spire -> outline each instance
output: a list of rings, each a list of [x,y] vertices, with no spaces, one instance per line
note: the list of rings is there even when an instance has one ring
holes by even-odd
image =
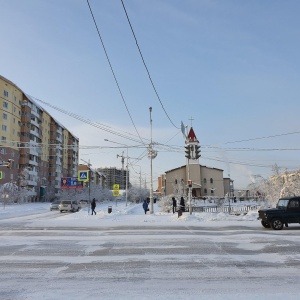
[[[199,143],[199,141],[198,141],[194,132],[193,127],[191,127],[187,138],[188,142],[195,142]]]

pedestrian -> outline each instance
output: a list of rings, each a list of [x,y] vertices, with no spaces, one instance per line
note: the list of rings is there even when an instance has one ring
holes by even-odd
[[[173,212],[173,215],[176,211],[177,202],[175,198],[175,197],[172,197]]]
[[[181,197],[180,202],[180,207],[182,211],[185,211],[185,201],[183,197]]]
[[[145,215],[147,213],[148,209],[148,205],[147,200],[145,200],[144,199],[143,208],[145,212]]]
[[[96,205],[96,201],[94,197],[91,203],[91,207],[92,213],[91,213],[93,216],[93,212],[96,216],[96,210],[95,212]]]

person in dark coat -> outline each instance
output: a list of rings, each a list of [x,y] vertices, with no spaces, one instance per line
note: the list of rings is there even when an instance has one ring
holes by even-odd
[[[183,197],[181,197],[180,202],[180,207],[184,212],[185,210],[185,201]]]
[[[173,215],[176,211],[177,202],[175,198],[175,197],[172,197],[173,212]]]
[[[145,200],[144,199],[143,208],[145,212],[145,215],[147,213],[148,209],[148,205],[147,200]]]
[[[91,213],[93,216],[93,212],[96,216],[96,210],[95,212],[96,205],[96,201],[94,197],[91,203],[91,207],[92,213]]]

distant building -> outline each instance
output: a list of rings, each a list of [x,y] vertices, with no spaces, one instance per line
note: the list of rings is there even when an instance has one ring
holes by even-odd
[[[202,197],[213,196],[224,197],[227,193],[229,196],[233,189],[233,181],[229,178],[223,178],[223,170],[221,169],[204,166],[199,164],[199,159],[189,159],[189,167],[187,167],[188,163],[188,158],[187,160],[187,164],[167,171],[163,175],[158,178],[158,192],[163,195],[178,194],[186,195],[187,189],[187,184],[188,180],[192,180],[192,197]],[[191,127],[185,143],[193,146],[199,145],[199,143],[192,127]]]
[[[62,177],[77,177],[79,139],[76,137],[55,119],[31,97],[23,92],[18,86],[4,77],[0,76],[0,106],[1,124],[0,131],[0,157],[1,161],[6,162],[9,158],[14,160],[11,170],[5,167],[1,167],[2,177],[0,184],[11,182],[15,182],[21,189],[28,189],[31,200],[46,199],[51,195],[52,198],[60,190]]]
[[[127,178],[128,182],[128,188],[130,185],[129,171],[127,172],[127,170],[119,169],[115,167],[106,167],[104,168],[99,168],[96,170],[104,174],[106,178],[106,187],[111,190],[113,190],[113,185],[115,184],[119,184],[120,186],[120,190],[125,190],[126,188],[126,175],[127,173],[128,174]]]
[[[98,187],[98,188],[103,190],[106,186],[106,176],[102,173],[99,171],[89,167],[89,166],[84,164],[80,164],[78,167],[78,172],[81,171],[88,171],[90,180],[83,185],[88,186],[88,185],[90,181],[91,187],[94,186]]]

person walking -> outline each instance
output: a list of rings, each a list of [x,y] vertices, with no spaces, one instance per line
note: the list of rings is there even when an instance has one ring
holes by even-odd
[[[177,202],[175,198],[175,197],[172,197],[173,212],[173,215],[176,211]]]
[[[96,201],[94,197],[91,203],[91,207],[92,213],[91,213],[93,216],[93,212],[96,216],[96,210],[95,212],[96,205]]]
[[[148,205],[147,200],[145,200],[144,199],[143,208],[145,212],[145,215],[147,213],[148,209]]]
[[[184,213],[185,209],[185,201],[183,197],[181,197],[180,202],[180,208]]]

